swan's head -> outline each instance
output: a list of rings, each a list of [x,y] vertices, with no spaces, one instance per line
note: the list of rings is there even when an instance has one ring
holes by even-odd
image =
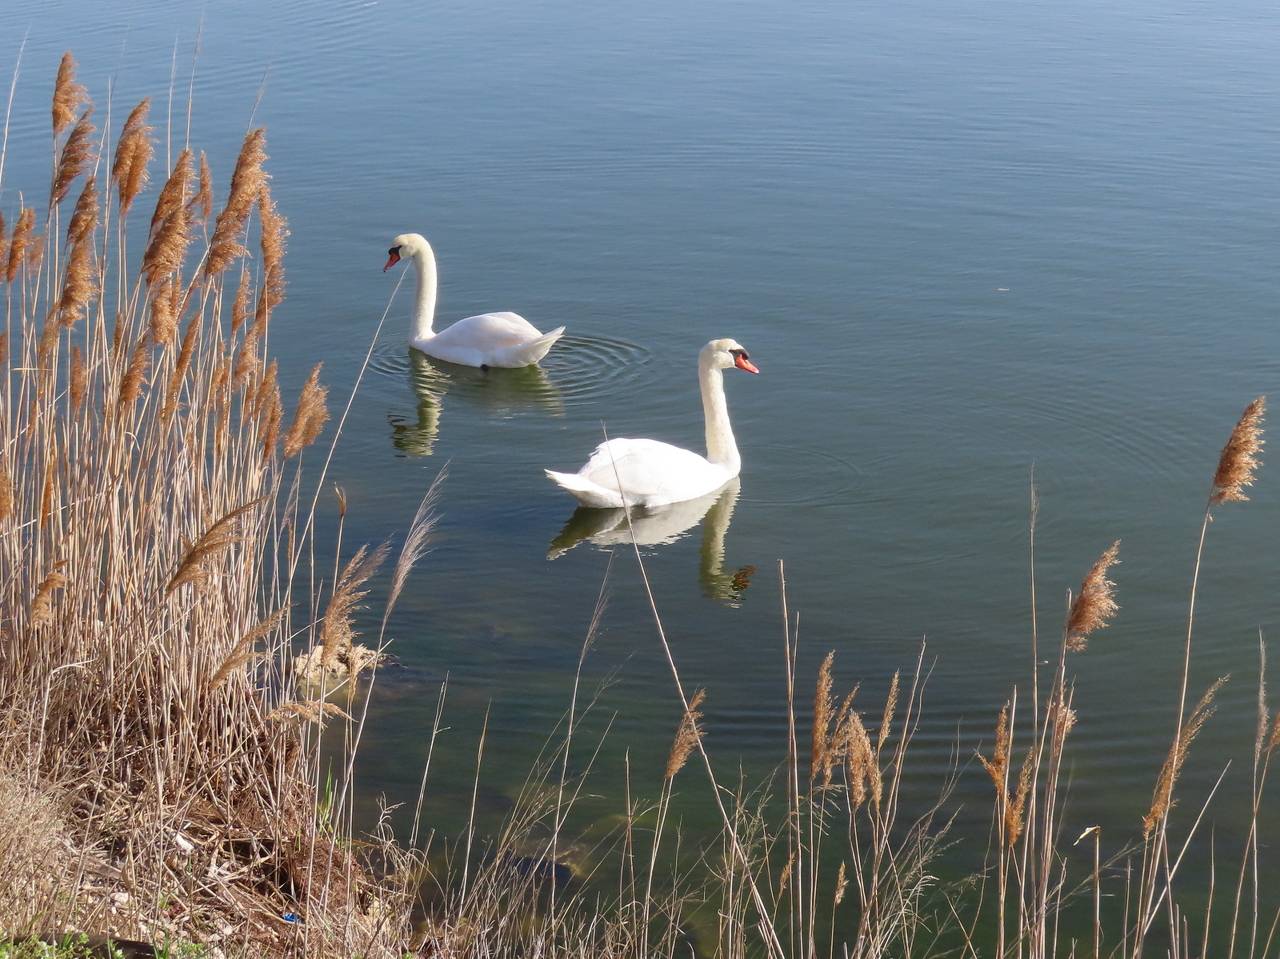
[[[730,338],[711,340],[704,346],[700,355],[701,362],[717,369],[736,368],[757,375],[760,371],[750,360],[748,352],[737,341]]]
[[[403,258],[414,256],[418,253],[429,248],[427,241],[421,234],[412,233],[398,235],[394,238],[388,251],[389,256],[384,268],[384,273]]]

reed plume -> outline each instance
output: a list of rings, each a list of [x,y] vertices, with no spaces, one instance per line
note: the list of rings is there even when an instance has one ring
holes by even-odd
[[[269,714],[268,718],[274,721],[282,721],[290,719],[298,719],[322,725],[326,716],[333,716],[350,721],[351,716],[340,707],[333,703],[320,700],[313,700],[305,702],[289,702],[278,707]]]
[[[189,222],[186,200],[192,175],[190,149],[184,149],[160,193],[151,221],[150,239],[143,258],[142,270],[148,284],[154,289],[162,278],[180,270],[190,241]]]
[[[216,689],[234,673],[256,656],[255,647],[257,643],[274,632],[283,619],[289,607],[283,606],[257,624],[238,641],[224,661],[211,677],[209,684],[211,688]]]
[[[1066,628],[1068,651],[1081,652],[1087,648],[1088,637],[1093,633],[1108,626],[1111,619],[1118,609],[1114,594],[1115,583],[1106,577],[1110,569],[1117,563],[1120,540],[1116,540],[1110,547],[1101,554],[1083,580],[1078,594],[1071,605]]]
[[[177,409],[178,396],[184,379],[189,368],[202,324],[202,314],[196,313],[188,325],[166,389],[165,399],[161,414],[162,419],[169,420]]]
[[[39,526],[41,530],[45,529],[53,513],[53,507],[55,491],[56,452],[51,450],[45,464],[43,485],[40,499],[39,520]]]
[[[35,220],[35,209],[23,207],[20,211],[11,236],[8,249],[8,258],[5,274],[6,282],[13,283],[19,268],[27,259],[28,247],[31,244]]]
[[[979,753],[978,758],[992,781],[999,796],[1003,799],[1005,794],[1011,742],[1008,720],[1010,705],[1007,701],[1000,711],[995,732],[995,740],[991,760]]]
[[[1167,817],[1174,804],[1173,796],[1176,784],[1192,744],[1208,720],[1216,710],[1213,699],[1230,677],[1220,677],[1208,688],[1194,708],[1176,737],[1160,771],[1149,810],[1143,819],[1143,840],[1149,839],[1160,822]]]
[[[98,221],[98,193],[96,185],[96,176],[89,176],[79,197],[68,225],[67,238],[69,243],[80,244],[90,240]],[[2,224],[0,224],[0,233],[3,233]]]
[[[1254,483],[1256,471],[1261,464],[1259,457],[1264,444],[1262,423],[1265,415],[1266,396],[1258,396],[1247,406],[1232,432],[1227,443],[1222,450],[1214,477],[1210,500],[1211,504],[1249,500],[1243,491]]]
[[[230,192],[224,208],[218,215],[206,262],[205,277],[211,279],[221,274],[232,261],[247,252],[241,240],[250,212],[266,181],[262,167],[265,157],[265,129],[257,128],[246,135],[232,177]]]
[[[6,222],[3,213],[0,211],[0,281],[5,280],[5,267],[7,266],[8,252],[8,238],[6,234]]]
[[[117,400],[117,414],[123,414],[126,410],[131,409],[140,395],[149,361],[149,353],[141,339],[136,345],[133,351],[127,368],[122,378]]]
[[[170,595],[183,585],[194,584],[198,592],[209,583],[210,577],[208,565],[211,560],[222,554],[244,539],[239,529],[240,520],[259,504],[260,500],[255,499],[226,513],[216,521],[193,543],[184,549],[183,557],[165,589],[165,594]]]
[[[819,777],[826,762],[828,746],[831,738],[831,724],[834,713],[832,696],[834,651],[829,651],[819,668],[815,689],[811,738],[810,783],[814,782]]]
[[[64,200],[76,178],[92,164],[95,158],[94,147],[94,128],[91,121],[93,110],[91,106],[85,110],[69,134],[62,148],[55,172],[51,194],[51,205],[58,205]]]
[[[96,183],[94,177],[89,177],[79,197],[68,228],[68,240],[72,245],[66,268],[62,292],[58,304],[59,321],[63,328],[71,327],[97,290],[98,277],[94,256],[92,234],[96,226],[98,212]]]
[[[319,374],[323,363],[317,363],[301,390],[293,419],[284,437],[283,444],[283,453],[286,458],[291,458],[313,443],[317,439],[329,417],[326,401],[328,389],[319,383]]]
[[[263,270],[262,289],[262,300],[267,312],[283,301],[285,288],[284,267],[285,240],[289,234],[285,219],[279,214],[265,181],[258,195],[258,206],[260,222],[260,243]]]
[[[846,874],[846,863],[843,859],[839,866],[833,898],[833,902],[835,906],[839,906],[844,899],[848,884],[848,880]]]
[[[684,766],[688,759],[703,737],[704,731],[700,724],[702,717],[701,707],[706,697],[706,689],[698,689],[690,699],[678,726],[668,758],[664,774],[665,781],[671,782]]]
[[[900,686],[900,673],[896,670],[891,681],[890,688],[886,698],[876,742],[876,752],[878,756],[890,734],[892,719],[896,710]]]
[[[87,100],[87,90],[75,80],[76,63],[71,53],[67,50],[62,56],[56,78],[52,102],[52,125],[54,136],[58,135],[72,122],[79,107]]]
[[[212,176],[205,152],[201,151],[199,163],[198,191],[188,202],[189,209],[197,213],[200,222],[207,223],[212,214],[213,199],[212,186]]]
[[[87,393],[88,376],[83,352],[78,345],[73,345],[71,351],[71,359],[68,380],[68,390],[73,412],[79,410],[83,404]]]
[[[1012,800],[1006,804],[1004,823],[1007,843],[1012,847],[1016,845],[1023,832],[1025,825],[1024,814],[1034,771],[1035,749],[1028,749],[1019,773],[1016,789]]]
[[[127,117],[118,142],[112,167],[111,175],[116,184],[121,216],[127,216],[133,202],[147,182],[148,166],[153,150],[151,136],[153,129],[146,123],[151,102],[149,97],[139,102]]]
[[[6,460],[0,455],[0,523],[4,523],[12,516],[14,507],[14,492],[11,472]]]
[[[859,808],[870,795],[874,805],[879,806],[882,787],[880,771],[870,739],[860,715],[855,711],[850,711],[846,744],[846,763],[849,786],[853,807]]]
[[[54,591],[62,589],[66,586],[67,578],[58,570],[65,564],[60,562],[40,581],[32,601],[29,616],[29,623],[32,628],[36,628],[49,624],[53,618],[53,611],[52,604]]]
[[[384,544],[371,551],[363,545],[348,562],[340,575],[322,620],[320,639],[322,650],[321,664],[329,669],[338,662],[341,655],[350,649],[354,638],[354,615],[368,591],[367,583],[385,559],[388,549]]]
[[[236,332],[242,327],[248,316],[249,310],[250,281],[248,271],[242,268],[240,275],[236,293],[233,303],[231,317],[231,332]]]

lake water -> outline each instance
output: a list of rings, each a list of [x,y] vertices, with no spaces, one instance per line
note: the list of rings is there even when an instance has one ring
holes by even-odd
[[[403,532],[424,489],[448,461],[439,535],[391,623],[400,666],[381,675],[362,772],[366,795],[412,801],[440,682],[449,676],[447,715],[428,816],[447,833],[462,818],[483,714],[491,710],[480,808],[494,826],[569,700],[579,650],[610,554],[589,541],[562,552],[574,503],[542,477],[542,468],[576,469],[603,433],[702,443],[694,356],[708,338],[732,335],[749,349],[763,375],[726,377],[743,463],[740,492],[668,544],[644,548],[645,563],[686,684],[708,686],[708,746],[724,769],[766,775],[786,750],[778,559],[801,622],[801,688],[833,647],[841,686],[863,681],[863,704],[874,713],[893,670],[912,666],[923,637],[933,669],[916,753],[922,791],[931,792],[957,748],[965,763],[1029,665],[1027,483],[1033,463],[1042,501],[1037,542],[1042,636],[1054,635],[1066,595],[1111,540],[1123,538],[1118,619],[1074,665],[1078,714],[1067,830],[1101,821],[1113,837],[1134,834],[1173,728],[1191,564],[1208,481],[1233,422],[1252,396],[1280,388],[1280,111],[1280,14],[1268,3],[909,0],[905,2],[388,3],[329,0],[192,4],[9,1],[0,12],[0,69],[6,74],[28,32],[0,208],[12,211],[18,183],[42,193],[48,176],[48,98],[58,54],[72,48],[99,104],[114,76],[117,105],[166,91],[176,36],[181,87],[202,20],[192,132],[223,186],[260,88],[277,200],[290,222],[289,297],[273,323],[273,349],[294,386],[318,359],[340,403],[397,278],[380,270],[392,235],[420,230],[434,242],[441,272],[440,322],[486,310],[515,309],[541,328],[569,327],[539,373],[444,369],[406,352],[411,285],[402,287],[341,441],[334,477],[350,497],[347,543]],[[1184,806],[1192,809],[1230,758],[1217,836],[1236,850],[1251,755],[1258,630],[1276,631],[1280,478],[1266,466],[1251,503],[1222,506],[1209,533],[1193,667],[1195,691],[1225,672],[1234,677],[1187,770]],[[588,691],[610,678],[584,728],[584,743],[612,722],[584,812],[601,817],[622,811],[624,754],[637,791],[655,795],[678,708],[630,551],[616,550],[604,623],[583,670]],[[980,768],[967,769],[956,796],[976,823],[985,821],[989,787]],[[706,787],[692,775],[682,785],[697,823]],[[980,856],[985,832],[965,837]]]

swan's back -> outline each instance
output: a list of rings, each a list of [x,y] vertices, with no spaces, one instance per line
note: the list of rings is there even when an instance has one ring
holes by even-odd
[[[587,506],[621,506],[623,497],[629,505],[653,507],[692,499],[717,489],[732,476],[728,469],[711,463],[699,454],[657,440],[618,438],[599,444],[583,467],[575,474],[547,473],[552,479]]]

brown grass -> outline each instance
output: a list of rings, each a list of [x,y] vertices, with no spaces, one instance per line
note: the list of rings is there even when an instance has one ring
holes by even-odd
[[[1101,554],[1083,580],[1070,609],[1066,629],[1068,650],[1078,652],[1083,651],[1091,634],[1108,626],[1118,609],[1114,593],[1115,583],[1108,578],[1109,569],[1117,563],[1120,541],[1116,540],[1110,547]]]

